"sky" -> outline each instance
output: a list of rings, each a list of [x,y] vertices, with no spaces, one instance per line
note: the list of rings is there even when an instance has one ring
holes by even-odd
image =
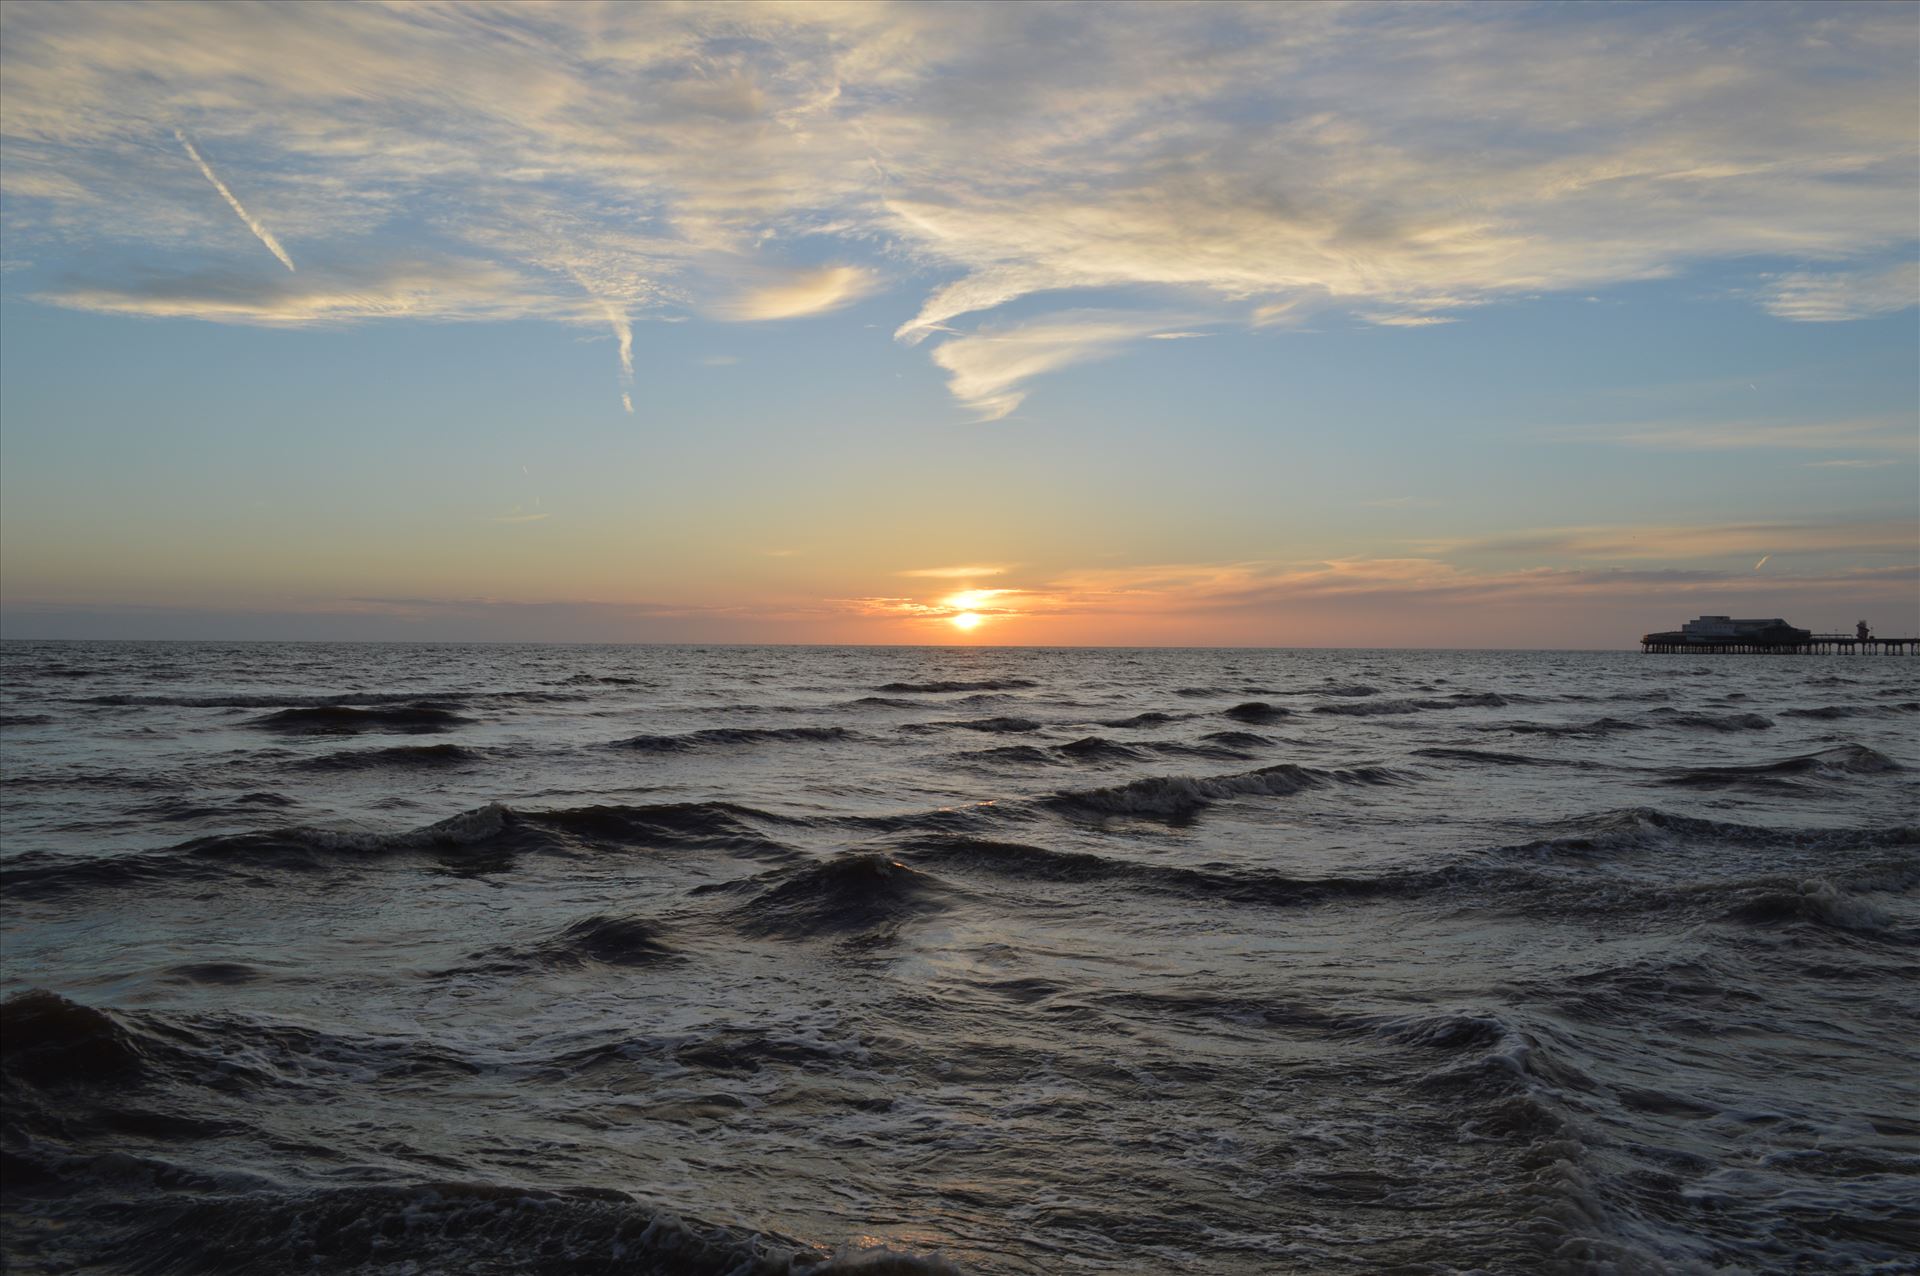
[[[1912,4],[1238,4],[76,5],[0,5],[0,636],[69,637],[1296,646],[1619,647],[1704,612],[1920,633],[1920,8]]]

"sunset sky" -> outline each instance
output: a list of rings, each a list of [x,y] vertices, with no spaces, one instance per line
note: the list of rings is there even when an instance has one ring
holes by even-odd
[[[7,636],[1616,647],[1705,611],[1910,634],[1920,627],[1920,282],[1916,5],[466,5],[7,5],[0,12],[4,207],[0,309],[0,628]]]

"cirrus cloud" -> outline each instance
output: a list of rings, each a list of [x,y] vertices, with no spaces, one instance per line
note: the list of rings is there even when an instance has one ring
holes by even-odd
[[[612,326],[693,313],[749,322],[821,315],[871,293],[882,276],[912,283],[897,335],[928,342],[960,402],[987,419],[1012,412],[1032,379],[1170,331],[1089,321],[1085,290],[1106,290],[1099,306],[1182,311],[1188,330],[1230,323],[1283,328],[1329,308],[1386,326],[1429,327],[1505,299],[1677,275],[1707,261],[1760,261],[1750,296],[1783,320],[1827,322],[1886,314],[1914,302],[1915,103],[1910,9],[1900,6],[1493,7],[1220,5],[237,6],[183,3],[88,6],[18,3],[0,9],[8,244],[70,279],[37,290],[51,304],[243,323],[333,323],[387,317],[537,317]],[[236,251],[230,211],[239,211],[262,244],[299,243],[303,275],[322,261],[477,262],[504,286],[351,292],[352,270],[291,292],[256,281],[207,289],[205,272],[280,270]],[[175,133],[245,176],[246,209],[217,207]],[[968,330],[980,315],[1023,300],[1033,313]],[[132,260],[142,283],[89,266]]]

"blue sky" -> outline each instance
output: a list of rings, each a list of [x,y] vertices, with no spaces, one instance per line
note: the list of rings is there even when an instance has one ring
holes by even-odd
[[[1915,6],[939,5],[85,7],[14,4],[4,11],[0,432],[0,624],[8,635],[1611,646],[1705,610],[1914,629],[1918,535]]]

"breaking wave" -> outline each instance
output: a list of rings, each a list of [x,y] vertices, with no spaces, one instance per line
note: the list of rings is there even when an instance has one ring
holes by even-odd
[[[1807,922],[1844,931],[1867,932],[1884,931],[1893,925],[1892,916],[1882,907],[1823,878],[1810,878],[1793,890],[1765,889],[1754,892],[1729,911],[1729,918],[1760,925]]]

